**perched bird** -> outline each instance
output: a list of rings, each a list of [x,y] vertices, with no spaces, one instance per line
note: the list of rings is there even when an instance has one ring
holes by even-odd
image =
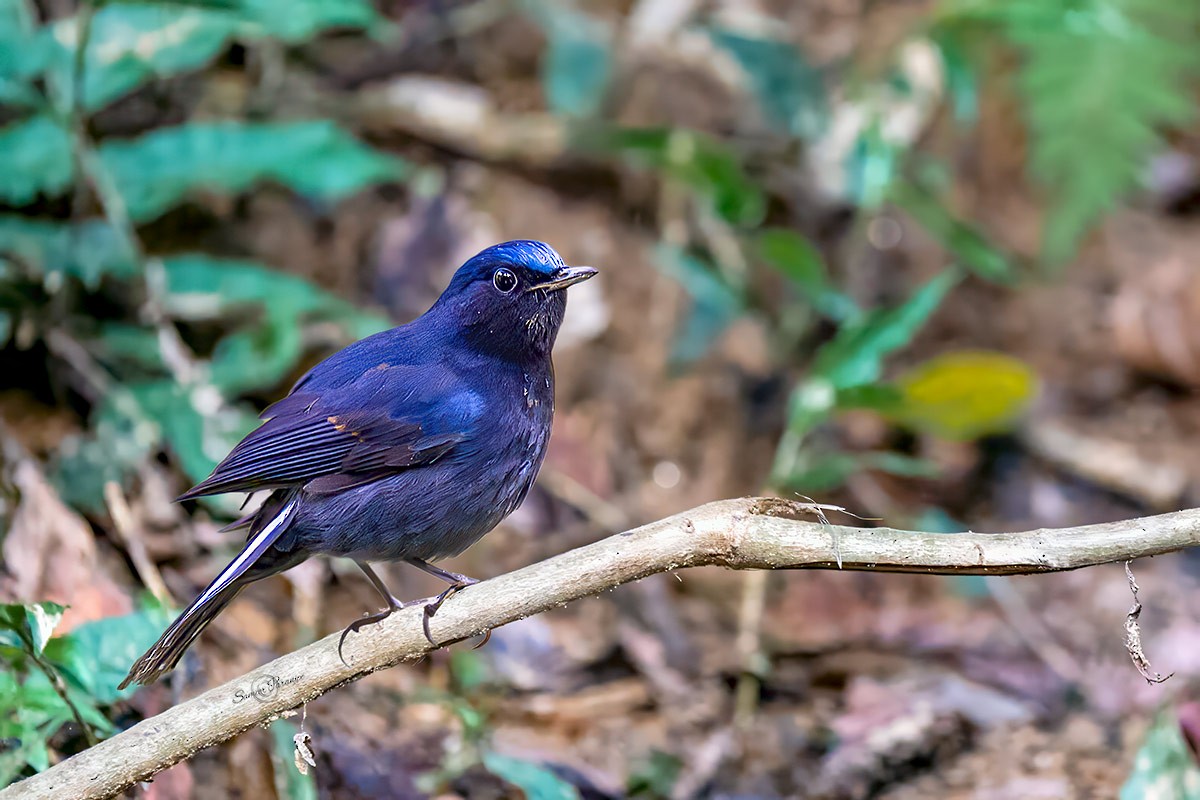
[[[596,269],[569,265],[545,242],[522,240],[491,246],[462,265],[435,304],[415,321],[358,341],[315,366],[283,398],[263,411],[264,423],[241,441],[205,480],[181,496],[180,500],[231,492],[273,491],[257,510],[229,528],[248,527],[247,545],[132,667],[121,685],[150,683],[173,668],[196,637],[246,585],[293,567],[317,553],[352,558],[386,601],[386,609],[351,624],[347,633],[403,607],[369,566],[374,561],[404,561],[449,582],[449,589],[426,603],[425,624],[449,594],[477,581],[433,566],[431,562],[459,554],[491,530],[523,501],[540,469],[550,434],[554,395],[551,351],[566,309],[566,288],[594,276]]]

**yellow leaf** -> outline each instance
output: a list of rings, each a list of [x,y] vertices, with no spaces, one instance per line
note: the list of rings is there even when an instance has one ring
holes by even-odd
[[[887,416],[913,428],[949,439],[967,440],[1009,430],[1036,394],[1038,383],[1036,374],[1023,361],[998,353],[979,351],[961,351],[936,357],[912,369],[895,383],[901,394],[901,403]]]

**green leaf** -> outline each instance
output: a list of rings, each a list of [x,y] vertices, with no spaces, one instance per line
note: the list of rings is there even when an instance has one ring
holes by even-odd
[[[612,30],[600,20],[556,2],[531,2],[534,19],[541,25],[549,43],[541,62],[541,83],[550,109],[557,113],[576,118],[591,117],[599,111],[612,76]]]
[[[488,663],[481,654],[471,650],[456,650],[450,654],[449,668],[454,680],[456,689],[460,692],[470,692],[486,684],[492,677],[492,673]]]
[[[137,687],[118,690],[118,686],[125,676],[131,663],[154,643],[171,619],[170,614],[160,606],[118,617],[108,617],[82,624],[63,636],[51,640],[46,649],[46,657],[58,667],[72,686],[99,704],[108,705],[132,695]]]
[[[242,437],[258,425],[257,413],[247,405],[228,403],[215,385],[203,383],[182,386],[170,379],[153,378],[116,386],[93,413],[91,436],[68,440],[64,445],[56,470],[56,485],[61,487],[68,502],[85,509],[103,509],[103,485],[109,480],[124,484],[142,461],[165,444],[187,476],[195,482],[202,480]]]
[[[854,204],[865,209],[876,209],[885,201],[899,170],[903,155],[898,144],[884,136],[880,121],[876,120],[859,133],[846,160],[848,194]]]
[[[104,142],[98,150],[134,220],[147,221],[157,217],[189,195],[198,192],[235,193],[264,181],[277,182],[316,200],[335,201],[373,184],[403,179],[408,173],[406,162],[367,147],[335,124],[321,121],[264,124],[198,123],[156,130],[134,140]]]
[[[36,26],[29,4],[24,0],[0,0],[0,105],[36,107],[40,104],[40,95],[31,84],[31,80],[44,69],[49,57],[45,42],[34,33]]]
[[[949,26],[940,26],[935,24],[930,32],[930,39],[938,48],[945,76],[946,89],[950,99],[950,105],[955,121],[961,125],[972,125],[978,118],[979,98],[979,79],[977,67],[972,57],[978,48],[975,44],[961,35],[961,31]]]
[[[1120,800],[1200,800],[1200,770],[1181,732],[1179,720],[1169,709],[1158,714],[1135,758],[1131,773],[1119,793]]]
[[[207,9],[115,2],[95,10],[84,64],[83,107],[89,111],[103,108],[148,81],[200,68],[206,64],[222,50],[237,26],[237,18],[231,14]],[[55,45],[47,80],[60,108],[67,109],[73,105],[75,58],[78,22],[70,16],[53,23],[43,34]]]
[[[49,766],[50,754],[47,742],[63,724],[73,719],[70,710],[58,695],[42,673],[38,672],[21,682],[15,670],[0,670],[0,740],[6,740],[6,747],[0,749],[0,787],[6,786],[27,770],[42,771]]]
[[[977,351],[960,351],[933,358],[910,370],[895,381],[901,395],[898,404],[887,411],[887,416],[913,428],[953,440],[969,440],[1010,430],[1018,417],[1025,411],[1037,391],[1037,375],[1022,361],[997,353]]]
[[[739,291],[725,280],[714,266],[689,253],[667,244],[661,244],[656,248],[654,263],[677,280],[692,298],[692,306],[672,346],[671,361],[678,365],[687,364],[703,356],[717,339],[744,308],[744,301]]]
[[[226,395],[273,387],[295,367],[304,353],[303,325],[307,322],[326,321],[339,325],[348,339],[359,339],[390,327],[386,318],[365,312],[298,277],[272,270],[256,263],[217,259],[202,255],[184,255],[164,259],[167,275],[167,309],[177,318],[198,319],[235,315],[251,322],[220,340],[212,356],[211,378]]]
[[[834,401],[834,407],[840,411],[855,409],[868,409],[885,413],[894,412],[903,402],[903,396],[900,390],[895,386],[883,383],[875,383],[848,387],[837,392]]]
[[[780,228],[767,228],[758,233],[755,243],[759,257],[788,277],[821,314],[835,321],[843,321],[858,313],[857,306],[851,298],[835,288],[829,280],[823,259],[808,239],[793,231]]]
[[[484,764],[488,771],[521,789],[528,800],[580,800],[580,793],[575,786],[560,778],[549,769],[529,762],[492,752],[487,752],[483,758]]]
[[[161,446],[162,427],[146,415],[130,391],[119,385],[91,415],[88,434],[68,437],[59,448],[52,475],[54,483],[64,500],[73,506],[94,513],[108,513],[103,491],[105,483],[112,481],[124,487],[146,457]]]
[[[843,389],[876,381],[881,374],[883,357],[909,343],[915,334],[941,302],[950,288],[958,282],[959,276],[954,270],[947,270],[930,281],[916,292],[903,304],[895,308],[877,310],[864,314],[842,326],[835,337],[818,351],[810,377],[826,381],[835,389]]]
[[[235,4],[243,23],[238,35],[249,38],[273,38],[294,44],[306,42],[322,31],[336,28],[345,29],[374,30],[383,25],[383,20],[369,0],[236,0]]]
[[[762,190],[747,176],[737,153],[724,143],[701,133],[679,129],[652,129],[597,127],[592,126],[576,131],[573,145],[581,149],[599,152],[613,152],[623,155],[636,164],[660,170],[687,185],[710,202],[715,213],[726,221],[736,225],[756,226],[765,214],[766,200]]]
[[[936,466],[930,462],[893,452],[853,453],[816,452],[805,450],[797,460],[793,470],[781,479],[775,478],[784,489],[808,493],[830,492],[838,488],[851,476],[864,470],[875,470],[904,477],[932,478],[938,475]]]
[[[33,269],[45,276],[60,275],[78,279],[94,290],[104,276],[123,278],[135,276],[138,269],[134,255],[118,232],[102,220],[90,220],[72,224],[50,222],[9,215],[0,215],[0,252],[12,257],[28,268]]]
[[[54,197],[60,194],[70,187],[73,177],[71,140],[67,131],[46,115],[37,115],[0,129],[0,201],[16,206],[28,205],[40,196]]]
[[[681,760],[673,755],[654,748],[631,772],[627,780],[627,795],[633,798],[666,798],[672,796],[672,791],[683,767]]]
[[[151,80],[161,79],[201,68],[222,52],[232,38],[251,42],[261,39],[277,39],[290,43],[304,42],[327,28],[370,28],[380,21],[367,0],[231,0],[227,2],[108,2],[94,13],[85,61],[83,105],[88,110],[99,110]],[[48,81],[61,109],[72,107],[77,19],[71,16],[57,21],[41,33],[51,53]]]
[[[946,271],[926,284],[901,306],[864,313],[843,324],[834,338],[818,350],[808,376],[793,389],[789,398],[786,429],[777,447],[771,474],[772,485],[791,486],[798,481],[819,490],[838,485],[853,471],[862,467],[862,457],[829,460],[813,467],[804,439],[815,428],[829,419],[835,410],[871,401],[883,405],[892,401],[886,389],[870,393],[856,390],[877,382],[881,374],[884,356],[908,343],[959,277],[954,271]]]
[[[910,215],[932,236],[959,259],[962,265],[986,280],[1008,285],[1015,282],[1016,274],[1008,256],[988,240],[980,231],[957,218],[929,191],[911,181],[898,181],[891,185],[889,199]]]
[[[714,41],[732,54],[749,78],[754,93],[768,121],[783,132],[795,136],[810,137],[819,135],[826,127],[828,111],[824,88],[820,75],[803,57],[799,49],[790,43],[775,39],[749,36],[720,28],[709,31]]]
[[[45,736],[33,727],[23,727],[17,731],[18,735],[12,736],[16,746],[0,750],[0,787],[5,787],[19,778],[28,766],[38,773],[49,767],[50,755]]]
[[[0,604],[0,632],[7,632],[13,634],[31,654],[40,656],[62,616],[66,607],[53,602],[29,603]]]
[[[162,345],[159,334],[155,328],[112,321],[101,321],[94,335],[90,338],[95,356],[108,365],[119,375],[137,374],[142,377],[165,374],[168,369],[162,355]]]

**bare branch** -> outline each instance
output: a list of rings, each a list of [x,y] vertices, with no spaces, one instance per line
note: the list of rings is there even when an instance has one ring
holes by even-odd
[[[433,634],[446,644],[470,638],[485,631],[652,574],[691,566],[718,565],[736,569],[835,568],[834,536],[838,541],[843,569],[942,574],[1011,575],[1061,571],[1172,552],[1200,544],[1200,509],[1080,528],[1001,534],[926,534],[882,528],[867,529],[831,526],[808,521],[806,505],[778,499],[749,498],[716,502],[608,538],[473,586],[447,601],[433,621]],[[346,665],[338,658],[335,634],[155,716],[0,793],[0,800],[23,798],[106,798],[252,726],[261,725],[336,688],[377,670],[425,656],[433,648],[421,633],[421,608],[409,608],[346,640]]]

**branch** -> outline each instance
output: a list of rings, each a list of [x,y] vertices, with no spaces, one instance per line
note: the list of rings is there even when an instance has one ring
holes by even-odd
[[[783,500],[748,498],[716,502],[616,535],[473,586],[448,600],[431,623],[434,634],[444,645],[646,576],[687,567],[717,565],[735,569],[836,569],[837,552],[845,569],[940,574],[1012,575],[1060,571],[1157,555],[1200,545],[1200,509],[1120,522],[1074,528],[1003,534],[928,534],[881,528],[866,529],[831,526],[800,519],[809,513],[808,506]],[[176,763],[374,671],[426,656],[433,648],[422,635],[421,609],[413,606],[345,640],[346,665],[338,658],[335,634],[170,709],[1,792],[0,800],[23,798],[105,798]]]

